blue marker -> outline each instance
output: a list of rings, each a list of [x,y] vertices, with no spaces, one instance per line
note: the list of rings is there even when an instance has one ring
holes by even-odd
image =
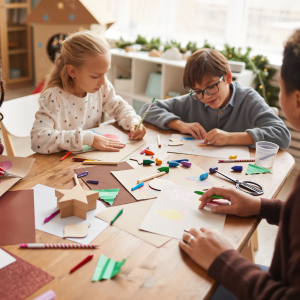
[[[139,188],[144,186],[144,182],[142,182],[140,183],[131,189],[133,191]]]
[[[208,173],[206,172],[200,175],[200,180],[203,181],[208,178]]]
[[[169,167],[176,167],[180,164],[179,163],[174,161],[170,161],[169,163]]]
[[[88,180],[85,182],[92,184],[98,184],[99,182],[100,181]]]
[[[88,171],[82,173],[77,175],[77,178],[80,178],[85,176],[88,175]]]
[[[243,168],[243,166],[233,166],[231,169],[234,171],[238,172],[242,172]]]
[[[190,160],[188,159],[181,159],[177,160],[174,160],[166,162],[169,164],[171,162],[176,162],[180,163],[184,161],[187,162]]]

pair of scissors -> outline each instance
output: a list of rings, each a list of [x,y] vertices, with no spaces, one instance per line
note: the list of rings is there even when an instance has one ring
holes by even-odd
[[[7,172],[7,171],[0,167],[0,176],[9,176],[14,177],[21,178],[23,177],[12,173]]]
[[[214,167],[209,169],[210,174],[216,173],[216,172],[220,174],[236,184],[236,188],[240,189],[241,191],[245,192],[254,196],[262,195],[264,192],[264,191],[263,187],[258,184],[254,182],[248,181],[241,181],[223,173],[219,171],[218,172],[218,167]]]

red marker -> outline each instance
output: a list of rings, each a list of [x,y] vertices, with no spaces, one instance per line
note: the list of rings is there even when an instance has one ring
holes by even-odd
[[[61,158],[61,162],[62,161],[70,155],[71,155],[71,151],[69,151],[65,156]]]
[[[75,271],[85,264],[93,258],[93,255],[90,255],[86,257],[86,258],[73,268],[71,269],[69,273],[73,273]]]

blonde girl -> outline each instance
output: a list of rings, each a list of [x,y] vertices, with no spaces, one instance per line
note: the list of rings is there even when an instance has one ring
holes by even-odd
[[[122,128],[129,131],[129,138],[136,140],[144,137],[146,131],[143,125],[135,132],[134,131],[140,121],[140,117],[129,104],[116,94],[112,85],[106,77],[111,61],[108,43],[100,36],[90,31],[82,31],[71,35],[63,42],[61,52],[56,56],[55,64],[39,100],[40,105],[31,133],[32,150],[43,154],[58,152],[62,150],[78,151],[83,149],[83,145],[87,145],[99,150],[112,151],[118,151],[125,146],[119,142],[96,134],[91,131],[84,130],[98,127],[100,123],[102,112],[115,119]]]

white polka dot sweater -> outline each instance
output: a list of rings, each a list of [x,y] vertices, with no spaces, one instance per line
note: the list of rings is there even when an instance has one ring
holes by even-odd
[[[116,95],[113,87],[110,82],[106,78],[106,84],[101,87],[100,90],[93,94],[88,94],[83,99],[67,93],[59,87],[49,88],[42,94],[39,100],[40,107],[35,116],[36,118],[31,131],[31,142],[32,150],[39,153],[45,154],[58,152],[63,150],[72,151],[78,151],[83,149],[83,145],[91,146],[94,138],[94,133],[90,131],[83,131],[86,129],[94,128],[99,126],[103,111],[110,117],[114,118],[123,129],[129,130],[132,123],[139,123],[141,119],[130,105],[119,96]]]

